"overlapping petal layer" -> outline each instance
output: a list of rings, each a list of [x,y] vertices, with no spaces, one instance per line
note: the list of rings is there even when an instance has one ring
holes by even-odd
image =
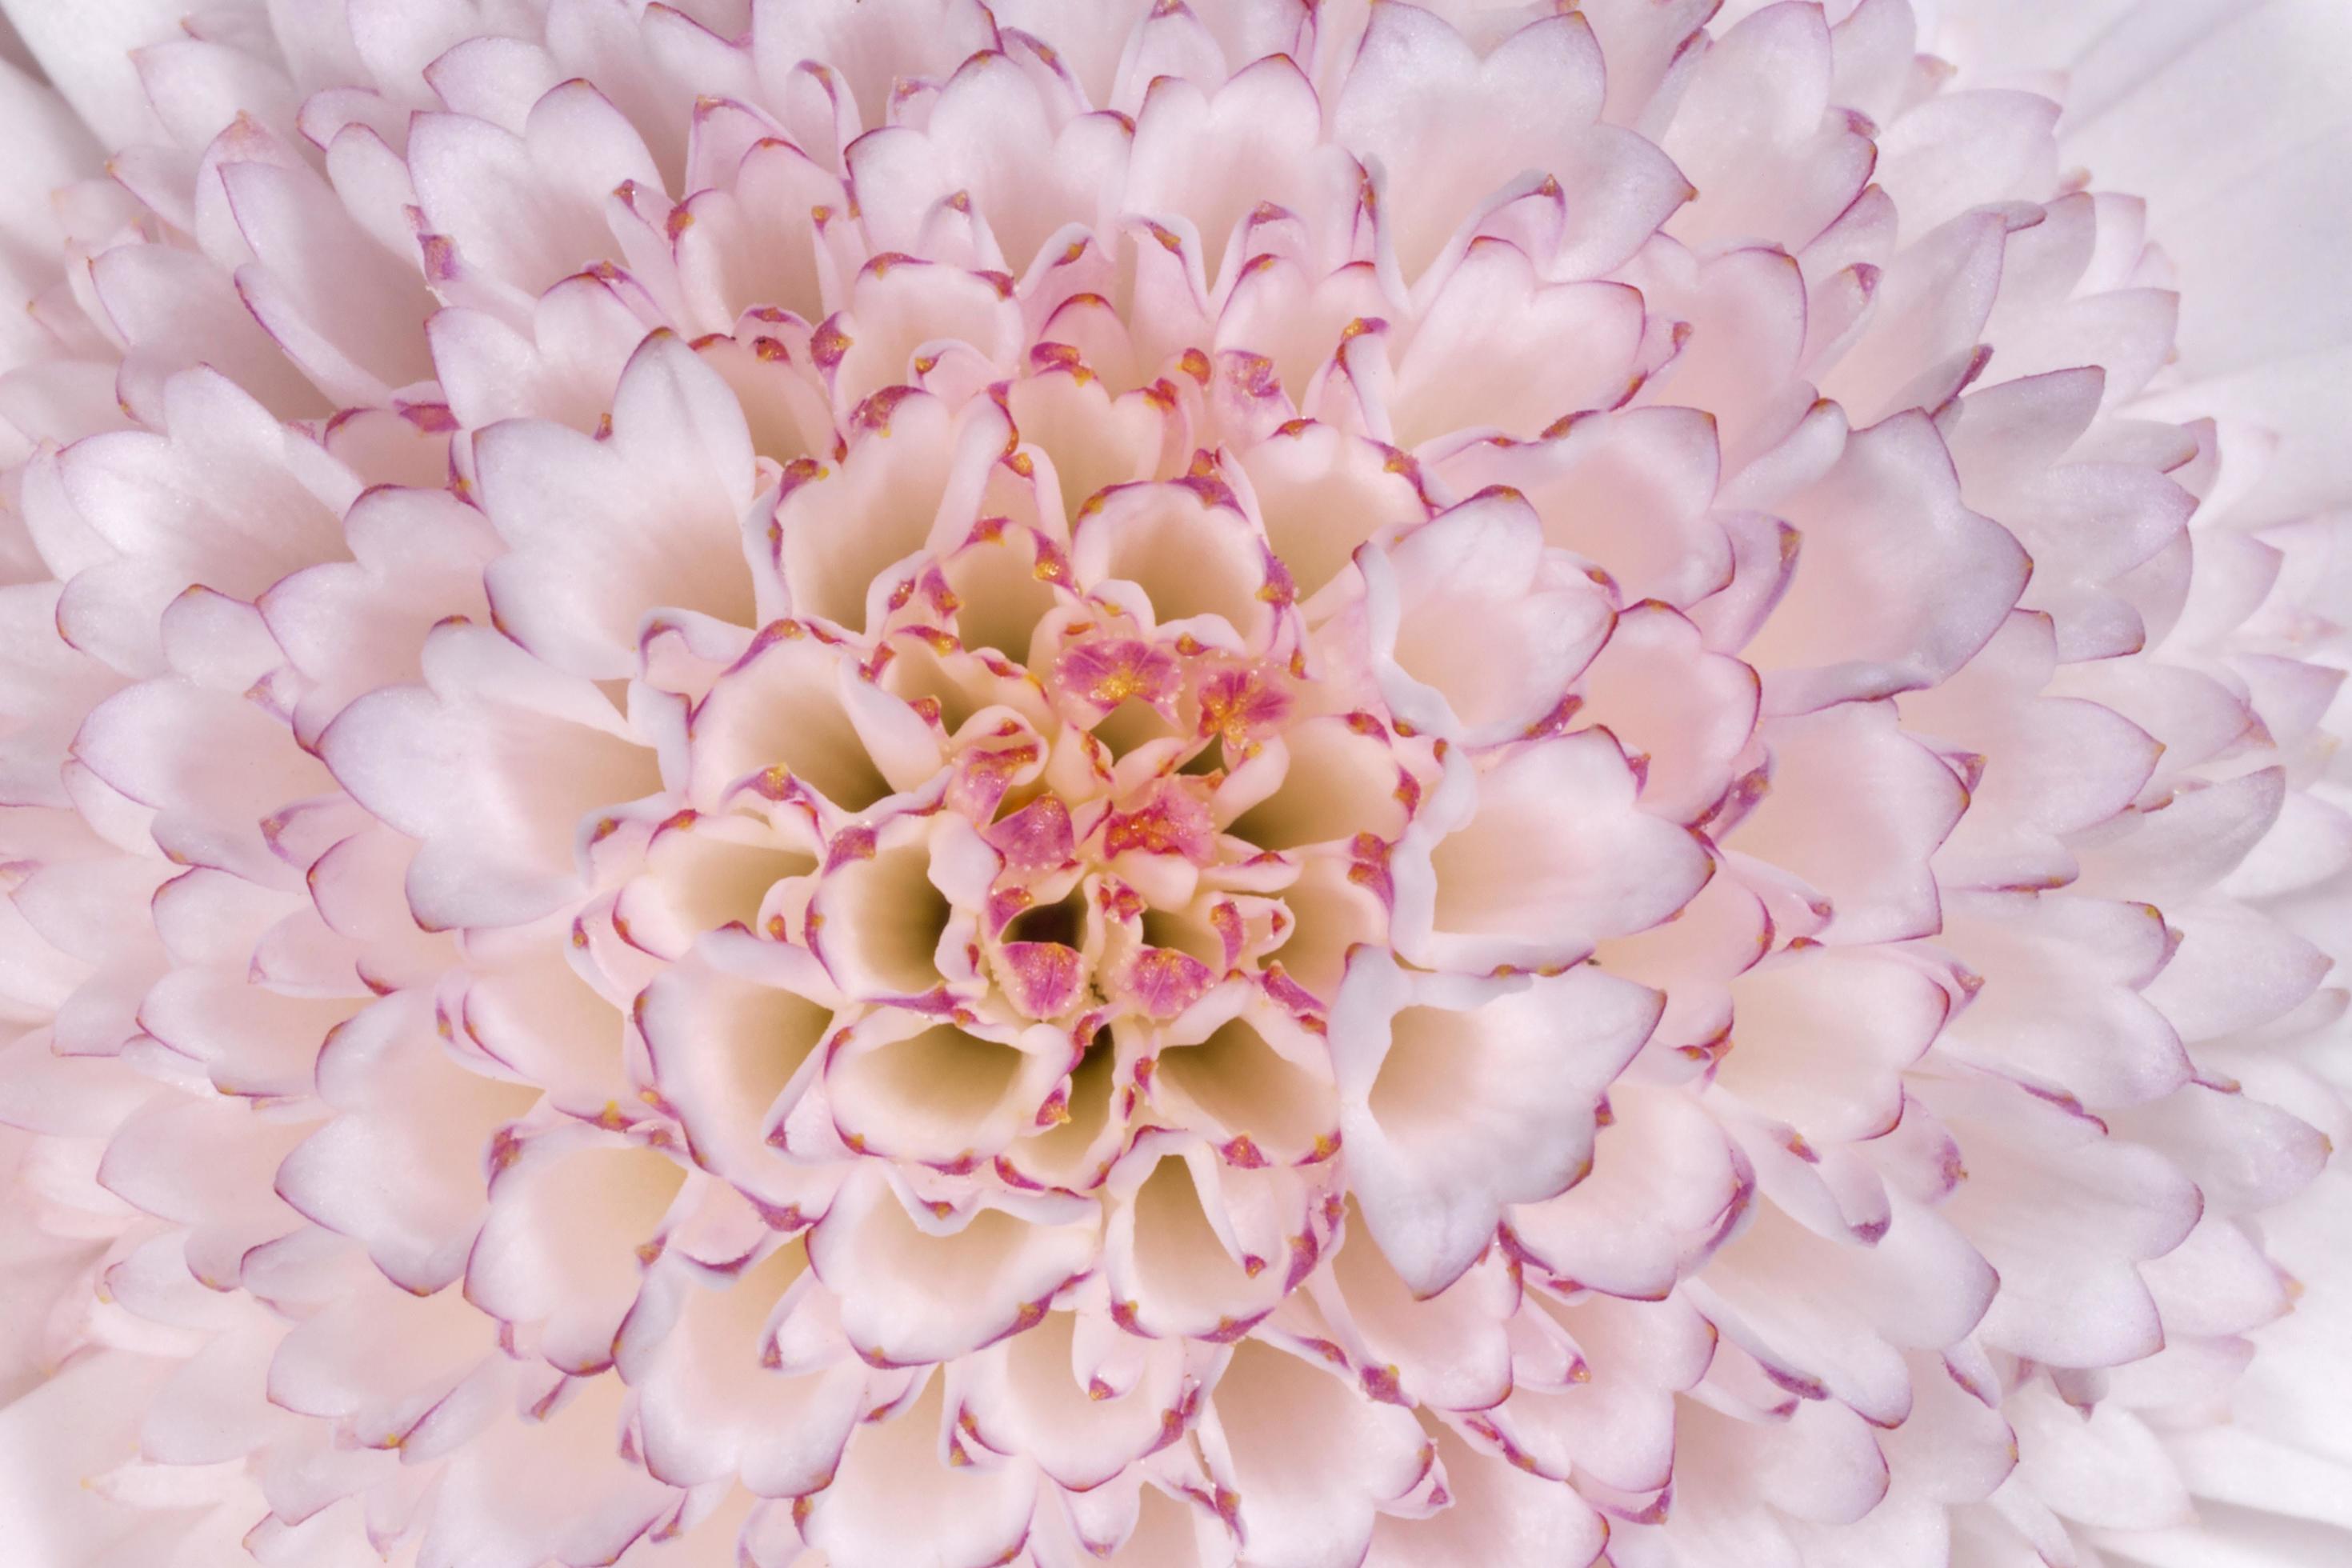
[[[2203,146],[2151,155],[2125,131],[2323,25],[2282,0],[2219,29],[2162,5],[2108,33],[1998,0],[339,0],[11,11],[47,88],[11,77],[0,103],[29,152],[0,226],[25,307],[0,346],[0,1165],[12,1176],[1,1416],[10,1526],[44,1563],[1075,1568],[2333,1562],[2349,1530],[2342,1426],[2309,1370],[2343,1324],[2347,606],[2336,454],[2281,414],[2325,367],[2272,365],[2286,346],[2228,239],[2149,222],[2256,169],[2284,202],[2317,188],[2301,156],[2257,165]]]

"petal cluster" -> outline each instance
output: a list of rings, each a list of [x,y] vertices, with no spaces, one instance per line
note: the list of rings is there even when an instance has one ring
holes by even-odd
[[[326,0],[208,9],[171,35],[124,5],[85,34],[28,5],[16,25],[111,159],[44,86],[0,81],[55,200],[0,257],[26,310],[0,339],[0,1173],[8,1180],[0,1449],[42,1444],[19,1536],[58,1564],[978,1568],[1834,1568],[1853,1564],[2201,1563],[2190,1495],[2352,1526],[2321,1494],[2348,1472],[2293,1377],[2346,1322],[2342,985],[2352,867],[2341,533],[2263,487],[2268,441],[2172,387],[2177,281],[2142,207],[2068,163],[2054,80],[1981,66],[2006,5],[1951,5],[1952,66],[1911,0]]]

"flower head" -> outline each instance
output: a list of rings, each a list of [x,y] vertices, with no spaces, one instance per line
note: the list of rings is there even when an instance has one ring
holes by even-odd
[[[209,11],[167,29],[16,6],[31,53],[114,154],[107,168],[47,87],[5,83],[58,195],[8,260],[28,310],[0,381],[6,451],[0,1114],[22,1288],[0,1300],[28,1500],[1,1517],[47,1562],[1072,1568],[1082,1561],[1259,1568],[2189,1562],[2238,1506],[2336,1521],[2311,1496],[2347,1458],[2291,1372],[2342,1316],[2341,1066],[2343,572],[2294,432],[2265,489],[2264,396],[2191,382],[2233,363],[2189,335],[2142,206],[2073,167],[2103,137],[2044,96],[2077,43],[1985,3],[1953,5],[1945,61],[1925,5],[1633,0],[1001,0],[357,1]],[[2140,80],[2092,47],[2094,111]]]

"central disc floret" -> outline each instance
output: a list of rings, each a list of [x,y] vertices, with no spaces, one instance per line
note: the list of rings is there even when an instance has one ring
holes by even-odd
[[[1355,650],[1364,642],[1349,554],[1369,532],[1321,542],[1319,586],[1342,575],[1340,637],[1326,645],[1250,502],[1205,451],[1181,480],[1109,485],[1065,521],[1044,450],[992,437],[987,405],[950,429],[928,397],[893,405],[893,458],[956,467],[984,452],[971,487],[1009,513],[905,540],[900,560],[877,563],[887,504],[860,530],[803,527],[809,510],[887,490],[862,444],[837,470],[803,464],[787,478],[772,542],[796,585],[870,576],[864,595],[804,595],[712,679],[689,726],[700,813],[680,837],[725,834],[732,858],[799,855],[805,869],[766,887],[752,930],[761,949],[803,948],[821,971],[785,983],[834,1014],[808,1089],[783,1095],[766,1141],[796,1161],[875,1155],[906,1172],[943,1223],[1032,1194],[1097,1193],[1115,1162],[1134,1166],[1139,1187],[1113,1205],[1200,1209],[1220,1201],[1195,1183],[1323,1166],[1339,1149],[1341,1110],[1323,1037],[1352,952],[1391,944],[1391,854],[1446,770],[1447,743],[1390,721],[1377,674]],[[1255,1321],[1313,1260],[1338,1218],[1288,1178],[1268,1212],[1294,1216],[1242,1246],[1234,1291],[1187,1334]],[[1165,1142],[1171,1173],[1208,1158],[1194,1175],[1154,1181],[1139,1141]]]
[[[803,691],[802,754],[758,773],[753,790],[812,828],[824,847],[803,926],[829,972],[853,1002],[946,1014],[973,1026],[1055,1022],[1082,1044],[1119,1020],[1171,1021],[1223,980],[1255,983],[1301,1015],[1328,1004],[1350,946],[1386,941],[1385,857],[1440,764],[1441,749],[1401,737],[1316,669],[1289,575],[1247,528],[1219,528],[1236,504],[1205,453],[1184,482],[1114,488],[1082,510],[1070,552],[1040,528],[993,518],[875,595],[882,626],[862,660],[841,659],[857,642],[816,624],[784,623],[762,640],[825,647],[802,658],[806,676],[829,676],[844,718],[825,755],[814,753]],[[826,777],[863,786],[839,796]]]

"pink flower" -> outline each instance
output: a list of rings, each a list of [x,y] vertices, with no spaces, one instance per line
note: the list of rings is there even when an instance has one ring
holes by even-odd
[[[673,1568],[1832,1568],[2025,1563],[2210,1568],[2352,1561],[2352,1203],[2341,1170],[2352,868],[2342,401],[2352,322],[2334,279],[2352,125],[2334,5],[1799,0],[9,0],[0,269],[24,309],[0,334],[0,1541],[32,1565]]]

